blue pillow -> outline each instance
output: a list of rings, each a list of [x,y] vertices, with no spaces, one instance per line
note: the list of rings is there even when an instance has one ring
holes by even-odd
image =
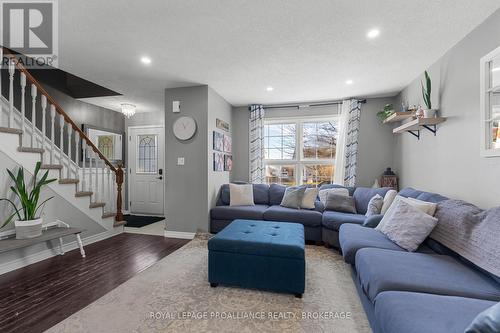
[[[500,332],[500,302],[490,307],[479,314],[475,318],[469,326],[465,331],[465,333],[496,333]]]

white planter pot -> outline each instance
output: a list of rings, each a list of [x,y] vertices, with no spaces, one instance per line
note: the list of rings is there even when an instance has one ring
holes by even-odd
[[[434,118],[436,115],[436,111],[438,110],[434,109],[429,109],[427,110],[423,110],[424,114],[424,118]]]
[[[27,239],[37,237],[42,235],[42,229],[43,217],[38,219],[25,221],[15,221],[16,239]]]

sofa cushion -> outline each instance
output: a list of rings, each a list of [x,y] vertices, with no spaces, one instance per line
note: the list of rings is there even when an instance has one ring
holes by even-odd
[[[442,255],[405,252],[371,248],[365,248],[357,251],[355,263],[360,283],[368,298],[373,301],[378,294],[385,291],[408,291],[474,298],[496,301],[500,301],[500,286],[494,280],[479,272],[468,267],[453,257]]]
[[[388,291],[380,294],[376,297],[374,310],[377,324],[381,332],[388,333],[420,333],[424,332],[429,333],[458,332],[462,333],[477,314],[496,303],[490,301],[468,298],[449,296],[445,296],[421,293]]]
[[[354,192],[353,197],[354,197],[358,214],[366,214],[368,204],[372,197],[378,194],[383,197],[391,188],[385,187],[387,188],[374,188],[358,187]]]
[[[269,185],[265,184],[253,184],[253,189],[254,203],[258,205],[268,205],[269,201]],[[230,205],[230,195],[229,184],[222,184],[220,191],[220,199],[217,205]]]
[[[327,198],[325,204],[325,210],[355,214],[357,213],[355,203],[355,201],[353,197],[335,193],[331,192],[327,194]]]
[[[210,215],[212,219],[227,220],[242,219],[246,219],[259,220],[263,219],[263,212],[269,207],[266,205],[255,205],[253,206],[217,206],[211,209]]]
[[[271,184],[269,188],[269,202],[271,206],[276,205],[280,205],[281,203],[286,190],[286,186],[278,184]]]
[[[322,222],[323,227],[331,230],[338,231],[341,225],[345,223],[348,223],[360,225],[364,223],[366,216],[362,214],[355,214],[342,212],[330,211],[323,211]]]
[[[400,195],[404,197],[408,197],[415,198],[420,200],[429,202],[438,203],[442,201],[449,199],[439,194],[429,192],[421,191],[409,187],[400,191],[399,194]]]
[[[320,212],[312,210],[300,210],[283,207],[278,205],[270,206],[270,207],[264,211],[263,216],[264,220],[273,221],[293,222],[302,224],[309,227],[316,227],[321,226],[321,219],[322,215]]]
[[[343,224],[339,230],[339,241],[343,256],[345,261],[351,264],[355,264],[355,256],[358,250],[364,248],[377,248],[398,251],[405,251],[403,249],[394,243],[383,234],[377,230],[354,224]]]
[[[230,194],[230,206],[255,206],[253,195],[253,188],[251,184],[229,184]]]

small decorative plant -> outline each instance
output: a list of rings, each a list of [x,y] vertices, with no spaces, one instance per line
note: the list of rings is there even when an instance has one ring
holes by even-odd
[[[423,82],[421,82],[422,92],[424,102],[428,110],[431,110],[432,108],[431,97],[431,79],[427,71],[426,70],[424,74],[426,83],[425,88]]]
[[[8,174],[15,184],[10,187],[11,190],[19,200],[20,204],[18,206],[11,200],[7,198],[0,199],[0,201],[6,201],[10,203],[14,210],[14,211],[0,227],[3,228],[11,222],[17,217],[16,224],[16,235],[18,232],[18,227],[23,226],[23,222],[27,225],[32,226],[35,224],[40,226],[40,230],[39,233],[41,233],[41,228],[42,220],[39,213],[40,209],[44,206],[46,202],[54,197],[50,197],[39,204],[39,199],[40,193],[43,187],[55,181],[57,179],[48,179],[48,170],[38,181],[38,175],[41,166],[41,162],[37,162],[32,180],[31,179],[32,185],[31,190],[28,189],[29,185],[25,183],[23,167],[19,168],[16,176],[11,170],[7,169]],[[20,238],[29,238],[30,234],[25,237],[17,237]]]
[[[377,118],[378,116],[380,120],[383,121],[387,118],[394,113],[394,111],[393,104],[386,104],[383,110],[377,113]]]

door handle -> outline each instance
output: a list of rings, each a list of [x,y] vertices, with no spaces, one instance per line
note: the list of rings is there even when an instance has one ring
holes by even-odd
[[[164,177],[160,176],[156,178],[162,180],[163,178]]]

